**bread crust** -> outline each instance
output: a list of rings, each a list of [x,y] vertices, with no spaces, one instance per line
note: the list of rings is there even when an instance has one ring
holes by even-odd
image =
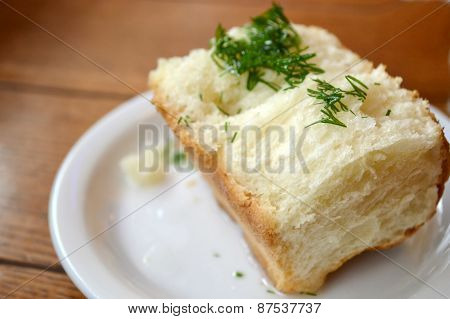
[[[264,269],[271,280],[275,283],[275,287],[281,291],[288,292],[296,292],[295,287],[290,287],[286,274],[292,273],[292,266],[284,263],[279,258],[286,249],[277,229],[275,220],[262,209],[256,199],[234,182],[217,162],[217,154],[208,152],[194,141],[186,128],[177,123],[179,114],[170,114],[166,110],[172,108],[159,92],[157,83],[150,82],[150,86],[154,94],[152,101],[169,126],[184,146],[186,151],[195,164],[203,174],[205,180],[209,183],[218,202],[225,210],[241,227],[253,253]]]
[[[310,279],[300,279],[294,277],[293,266],[283,257],[288,249],[287,244],[282,239],[277,229],[277,225],[273,217],[267,213],[252,194],[236,183],[220,165],[216,153],[207,151],[197,144],[190,134],[189,129],[177,123],[179,114],[170,114],[165,110],[174,109],[163,96],[158,88],[158,83],[150,81],[150,86],[154,94],[152,101],[169,126],[181,142],[197,167],[202,171],[205,178],[211,187],[218,202],[225,210],[242,228],[246,239],[253,253],[277,289],[285,293],[316,292],[323,284],[327,276],[342,266],[346,261],[367,250],[387,249],[399,244],[416,232],[425,222],[405,230],[403,234],[375,247],[368,247],[349,255],[337,262],[335,266]],[[449,175],[449,145],[442,130],[440,131],[442,170],[437,184],[439,201],[444,191],[444,185]],[[436,209],[428,214],[427,221],[434,216]],[[428,110],[430,118],[437,123],[435,116]]]

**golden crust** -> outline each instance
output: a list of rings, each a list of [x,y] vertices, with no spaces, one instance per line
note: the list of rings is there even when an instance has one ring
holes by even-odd
[[[212,188],[216,198],[219,203],[235,221],[239,223],[244,232],[245,237],[252,251],[278,290],[288,293],[309,292],[316,292],[323,284],[327,275],[341,267],[346,261],[367,250],[374,250],[390,248],[402,242],[418,230],[424,223],[405,230],[403,234],[375,247],[369,247],[363,250],[355,252],[336,263],[334,267],[314,278],[303,280],[293,277],[292,265],[288,263],[284,257],[288,248],[278,232],[275,220],[259,205],[257,199],[235,182],[219,164],[216,153],[206,151],[192,139],[188,129],[178,124],[179,114],[170,114],[165,110],[173,109],[159,92],[157,83],[150,82],[150,87],[154,93],[153,102],[170,127],[181,142],[197,167],[202,171],[205,178]],[[444,190],[444,185],[448,178],[449,172],[449,146],[442,129],[441,140],[442,173],[437,184],[438,190],[438,202],[442,195]],[[437,210],[433,210],[429,215],[427,220],[432,218]],[[429,112],[431,118],[437,122],[433,114]]]

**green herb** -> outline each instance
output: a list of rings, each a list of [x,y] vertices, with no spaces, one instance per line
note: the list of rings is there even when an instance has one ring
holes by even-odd
[[[183,163],[186,159],[186,154],[180,150],[173,155],[173,162],[175,165],[179,165]]]
[[[177,124],[178,124],[182,123],[188,127],[190,127],[189,123],[191,122],[191,119],[189,115],[185,115],[187,116],[180,116],[177,122]]]
[[[241,75],[247,73],[247,90],[253,90],[258,83],[262,83],[276,91],[280,89],[279,84],[264,79],[264,69],[272,70],[278,74],[283,76],[290,89],[303,82],[306,76],[310,73],[319,74],[325,72],[310,61],[317,54],[313,53],[303,53],[308,47],[301,47],[301,39],[284,14],[282,9],[278,4],[273,4],[272,8],[261,15],[253,18],[250,24],[245,27],[246,39],[232,39],[220,24],[216,29],[212,58],[219,68],[234,75]]]
[[[203,101],[203,97],[202,93],[199,93],[199,97],[200,101]]]
[[[368,90],[368,87],[362,82],[356,78],[350,75],[346,75],[348,76],[345,76],[346,80],[349,82],[353,89],[348,91],[342,91],[348,95],[351,95],[357,97],[359,101],[364,101],[367,96],[367,94],[365,90],[364,89]]]
[[[240,114],[242,110],[242,108],[240,108],[238,109],[236,114]]]
[[[345,90],[335,87],[324,80],[316,79],[312,80],[317,83],[317,90],[309,89],[307,91],[309,96],[314,97],[318,102],[318,104],[322,104],[322,108],[320,111],[323,115],[321,119],[308,125],[308,127],[319,123],[337,125],[337,126],[346,127],[346,125],[337,118],[336,114],[340,112],[350,112],[354,114],[342,100],[346,96],[355,96],[359,101],[364,101],[367,95],[366,91],[363,89],[369,89],[366,85],[351,75],[347,75],[345,78],[352,88],[351,90]]]
[[[390,116],[391,112],[391,109],[388,109],[385,115],[388,116]]]
[[[231,141],[232,144],[235,140],[237,136],[238,132],[235,132],[232,137],[230,141]]]
[[[229,128],[229,123],[227,120],[224,125],[224,131],[227,132]]]
[[[275,294],[275,291],[271,290],[272,289],[267,289],[266,292],[271,294]]]
[[[312,292],[302,292],[298,293],[301,294],[313,296],[317,296],[317,294]]]
[[[216,106],[220,112],[224,114],[225,115],[230,116],[230,114],[219,106],[217,104]]]
[[[375,81],[374,85],[380,86],[381,84],[382,83],[376,82]]]
[[[220,257],[220,254],[216,252],[214,254],[213,252],[213,257],[218,258]]]
[[[234,273],[233,271],[233,276],[239,278],[243,277],[244,275],[245,274],[239,271],[235,271]]]

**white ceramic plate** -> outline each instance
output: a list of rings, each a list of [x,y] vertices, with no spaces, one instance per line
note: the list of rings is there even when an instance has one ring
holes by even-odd
[[[148,188],[141,188],[128,182],[118,166],[121,157],[136,151],[138,123],[154,123],[163,126],[162,120],[147,100],[138,96],[121,105],[88,130],[72,149],[61,167],[54,183],[50,203],[49,223],[54,246],[65,270],[77,286],[89,298],[264,298],[311,297],[303,295],[286,296],[268,292],[271,288],[262,271],[251,256],[239,229],[218,206],[211,192],[197,172],[148,204],[143,205],[174,183],[186,177],[188,173],[171,173],[162,184]],[[353,259],[331,276],[319,294],[318,298],[378,298],[441,297],[436,292],[376,252],[367,252]],[[440,204],[437,215],[415,235],[400,246],[384,252],[391,258],[446,295],[450,295],[449,245],[450,241],[450,195],[447,189]],[[444,114],[433,108],[440,121],[446,128],[448,139],[449,120]],[[232,275],[238,270],[245,275],[239,279]],[[115,223],[131,213],[129,217]]]

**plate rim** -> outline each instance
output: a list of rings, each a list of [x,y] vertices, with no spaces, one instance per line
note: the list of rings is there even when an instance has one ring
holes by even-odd
[[[73,145],[65,157],[57,172],[52,185],[49,198],[48,211],[48,223],[51,241],[54,249],[58,258],[58,262],[54,264],[60,263],[66,273],[75,285],[83,294],[86,298],[103,298],[94,292],[78,273],[77,268],[71,261],[64,246],[63,240],[61,239],[60,230],[57,225],[57,220],[58,214],[57,205],[60,191],[63,180],[71,165],[87,140],[93,136],[111,121],[115,120],[125,113],[128,113],[130,108],[139,104],[139,100],[146,99],[149,104],[149,111],[152,115],[157,112],[150,102],[152,94],[149,90],[139,95],[134,96],[127,100],[121,103],[101,117],[83,133]]]

